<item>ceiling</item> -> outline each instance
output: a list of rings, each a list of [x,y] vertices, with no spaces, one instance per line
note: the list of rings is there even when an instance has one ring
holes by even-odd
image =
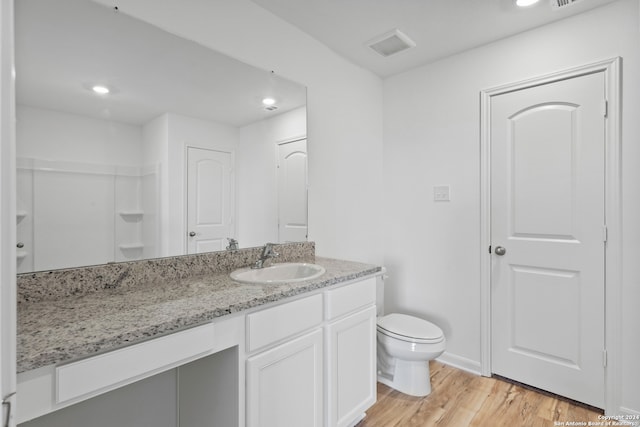
[[[252,0],[252,1],[304,31],[350,61],[383,77],[389,76],[467,50],[604,5],[616,0],[577,0],[561,8],[553,8],[551,2],[559,0],[540,0],[537,4],[524,8],[515,7],[515,0]],[[367,42],[394,29],[398,29],[417,43],[415,47],[385,58],[379,55],[367,46]]]
[[[165,113],[170,112],[236,126],[243,126],[301,106],[306,104],[306,89],[302,86],[231,58],[104,6],[85,0],[16,0],[15,36],[16,44],[16,95],[18,104],[26,105],[139,125],[143,124]],[[108,96],[98,96],[90,90],[94,84],[104,84],[112,90]],[[267,111],[260,101],[267,96],[274,97],[277,102],[275,111]]]

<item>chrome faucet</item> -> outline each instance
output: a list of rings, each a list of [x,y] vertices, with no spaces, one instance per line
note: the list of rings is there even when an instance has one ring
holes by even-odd
[[[227,238],[229,244],[228,245],[226,248],[226,250],[233,251],[233,250],[237,250],[239,249],[239,245],[237,240],[233,238]]]
[[[270,258],[279,256],[279,254],[273,250],[273,243],[266,243],[259,258],[254,264],[251,268],[255,269],[259,269],[264,267],[264,262]]]

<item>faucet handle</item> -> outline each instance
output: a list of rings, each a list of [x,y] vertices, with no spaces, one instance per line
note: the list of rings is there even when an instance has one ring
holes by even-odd
[[[235,238],[227,238],[229,244],[228,245],[226,248],[228,250],[237,250],[239,249],[238,242]]]

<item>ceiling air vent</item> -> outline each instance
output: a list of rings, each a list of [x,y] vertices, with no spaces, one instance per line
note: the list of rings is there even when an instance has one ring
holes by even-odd
[[[408,49],[416,46],[416,43],[403,33],[396,29],[373,39],[366,43],[370,48],[383,57],[387,57]]]
[[[581,2],[583,0],[550,0],[553,9],[559,9],[573,5],[573,4]]]

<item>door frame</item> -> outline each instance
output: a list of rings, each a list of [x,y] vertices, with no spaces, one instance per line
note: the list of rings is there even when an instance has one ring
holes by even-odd
[[[0,412],[0,418],[3,426],[8,413],[12,416],[7,425],[15,427],[16,387],[16,250],[16,183],[15,124],[16,120],[15,91],[14,28],[14,2],[10,0],[1,0],[0,5],[0,173],[0,343],[0,398],[2,405]]]
[[[609,59],[533,78],[480,91],[480,207],[481,301],[481,335],[481,375],[492,376],[491,351],[491,255],[488,250],[491,243],[491,184],[490,180],[491,164],[490,156],[491,152],[491,103],[492,97],[514,91],[595,73],[604,73],[606,106],[605,127],[605,216],[607,231],[607,239],[605,247],[605,344],[606,357],[605,366],[605,411],[609,414],[619,412],[621,378],[620,365],[621,350],[622,262],[622,252],[621,133],[621,57],[614,57]]]

